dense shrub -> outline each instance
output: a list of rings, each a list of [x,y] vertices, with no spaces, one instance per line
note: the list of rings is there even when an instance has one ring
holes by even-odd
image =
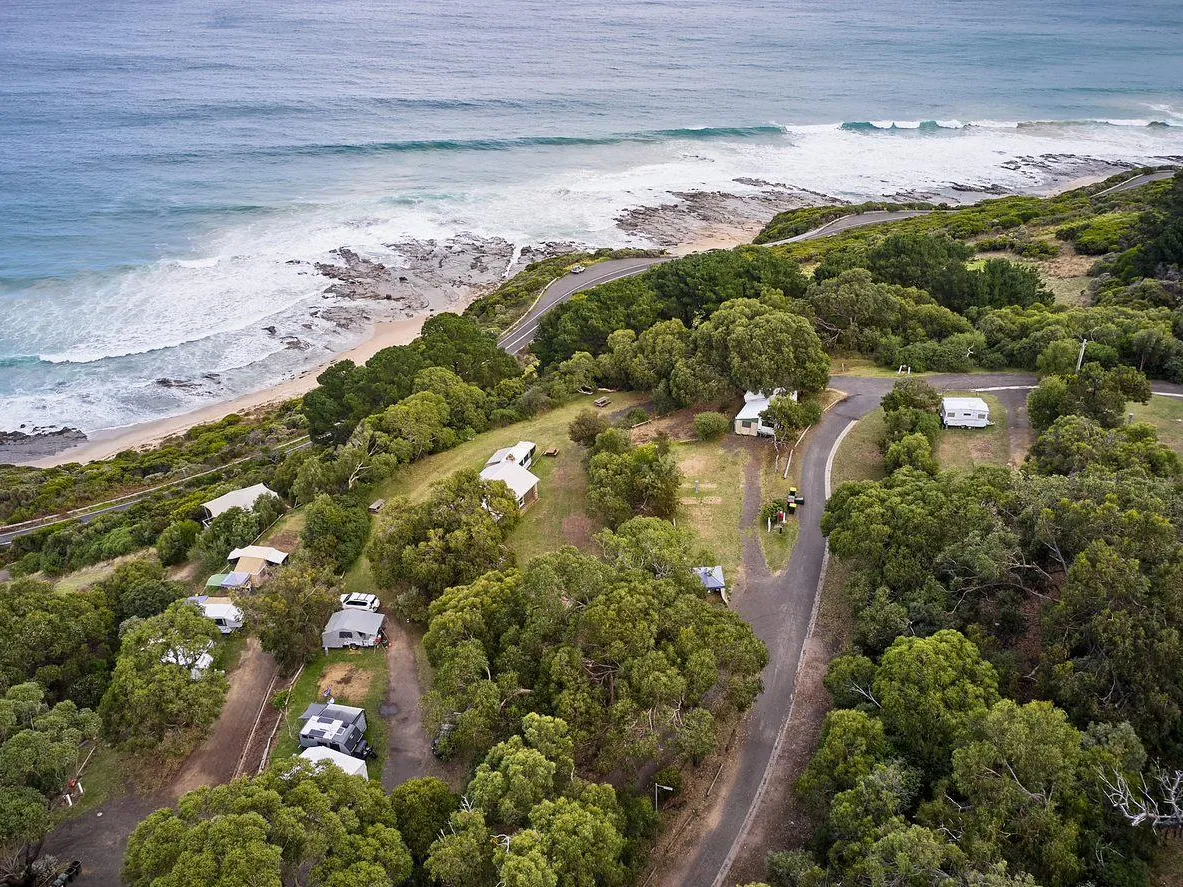
[[[717,412],[702,412],[694,416],[694,428],[699,439],[706,441],[718,439],[731,429],[731,421],[724,415]]]

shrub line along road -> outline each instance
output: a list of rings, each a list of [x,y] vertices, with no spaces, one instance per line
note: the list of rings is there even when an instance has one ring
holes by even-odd
[[[807,503],[799,513],[800,533],[787,569],[737,597],[733,605],[769,647],[770,659],[764,675],[765,688],[748,715],[750,731],[740,750],[735,784],[726,792],[727,804],[692,856],[684,856],[678,872],[662,872],[666,883],[722,887],[734,862],[745,849],[744,842],[770,781],[778,749],[789,720],[804,645],[811,633],[829,554],[820,530],[820,518],[829,493],[831,465],[839,444],[853,423],[877,407],[896,379],[840,376],[838,382],[849,397],[823,415],[803,456],[801,490]],[[130,795],[105,806],[114,815],[106,828],[97,828],[89,815],[60,825],[49,842],[65,854],[84,844],[84,852],[114,869],[121,865],[126,835],[155,805],[172,801],[169,796],[142,798]],[[501,343],[512,354],[533,340],[540,316],[575,293],[607,281],[640,273],[665,258],[612,260],[595,266],[600,274],[569,275],[549,285],[524,319]],[[1012,418],[1025,415],[1025,396],[1036,380],[1027,374],[938,375],[927,379],[936,386],[956,390],[987,390],[996,392]],[[879,212],[852,218],[841,230],[886,221]],[[1183,386],[1158,385],[1155,394],[1183,397]],[[795,239],[802,240],[835,232],[834,222]],[[392,753],[407,753],[392,736]],[[105,510],[122,510],[138,499]]]

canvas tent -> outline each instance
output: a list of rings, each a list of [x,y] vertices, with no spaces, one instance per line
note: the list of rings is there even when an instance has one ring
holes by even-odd
[[[202,504],[208,516],[206,523],[232,508],[237,507],[246,510],[250,510],[258,499],[263,496],[276,494],[263,484],[259,483],[252,486],[232,491]]]
[[[480,479],[487,481],[503,481],[515,497],[519,508],[524,508],[538,498],[537,488],[540,479],[531,472],[510,460],[487,466],[480,473]]]
[[[252,578],[259,577],[269,566],[282,564],[288,559],[288,554],[271,547],[251,545],[235,549],[228,554],[228,561],[235,562],[235,572],[249,574]]]
[[[322,645],[326,650],[350,647],[374,647],[379,641],[384,618],[383,614],[354,609],[342,609],[330,617],[322,634]]]
[[[305,747],[298,757],[317,764],[324,762],[330,763],[351,775],[356,775],[368,780],[367,766],[364,760],[352,756],[324,746]]]
[[[214,660],[212,656],[213,642],[208,642],[195,649],[188,649],[179,647],[168,650],[161,658],[161,663],[177,665],[188,670],[191,680],[200,681],[214,665]]]

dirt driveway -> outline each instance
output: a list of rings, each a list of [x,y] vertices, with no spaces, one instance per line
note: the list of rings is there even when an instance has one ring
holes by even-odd
[[[100,808],[66,821],[47,837],[46,851],[64,860],[79,859],[83,864],[83,873],[77,884],[99,887],[115,887],[119,884],[127,839],[138,823],[154,810],[173,804],[183,793],[199,787],[229,782],[238,770],[256,722],[266,718],[270,694],[277,673],[274,659],[260,648],[257,639],[251,637],[234,671],[229,675],[230,689],[225,705],[209,736],[191,755],[169,786],[148,796],[129,793],[113,799]],[[245,770],[253,774],[252,761],[245,761]]]
[[[388,792],[406,780],[426,776],[437,776],[452,783],[454,776],[431,754],[431,739],[424,727],[420,702],[423,692],[416,656],[421,654],[421,633],[396,617],[390,617],[387,622],[390,643],[387,649],[387,659],[389,680],[387,700],[380,710],[389,727],[388,744],[382,777],[382,785]]]

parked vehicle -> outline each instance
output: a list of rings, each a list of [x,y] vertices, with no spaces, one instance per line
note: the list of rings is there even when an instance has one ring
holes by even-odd
[[[585,265],[580,264],[576,264],[569,269],[569,273],[574,274],[578,274],[583,273],[586,269]]]
[[[298,718],[303,722],[300,733],[300,744],[302,748],[324,747],[358,758],[367,759],[375,754],[364,738],[367,725],[365,709],[337,704],[331,700],[327,703],[313,703]]]
[[[343,609],[347,609],[360,610],[368,612],[377,612],[380,608],[381,602],[377,595],[365,593],[347,593],[340,595],[340,604]]]
[[[322,645],[326,651],[330,649],[373,647],[384,646],[387,642],[382,630],[385,617],[381,614],[355,609],[342,609],[331,616],[322,634]]]

